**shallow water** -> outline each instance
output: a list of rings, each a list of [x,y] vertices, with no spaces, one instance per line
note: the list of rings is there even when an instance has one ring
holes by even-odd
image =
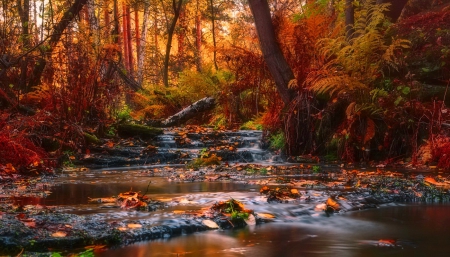
[[[419,256],[448,256],[450,252],[450,204],[438,205],[405,205],[393,204],[374,209],[336,214],[329,216],[315,206],[326,201],[328,195],[320,191],[308,190],[308,195],[314,199],[313,204],[302,201],[291,201],[287,203],[267,203],[265,198],[259,194],[260,185],[250,183],[222,181],[212,182],[170,182],[166,178],[158,177],[158,170],[185,169],[185,165],[160,165],[117,168],[107,168],[82,172],[66,172],[55,182],[59,185],[51,189],[52,194],[42,200],[44,205],[56,205],[64,211],[77,214],[94,215],[109,221],[145,219],[156,225],[166,222],[175,222],[179,217],[174,210],[197,210],[210,206],[216,202],[232,198],[243,202],[247,209],[251,209],[258,213],[268,213],[275,216],[274,222],[233,230],[217,230],[185,235],[173,238],[143,242],[95,254],[102,257],[143,256],[256,256],[260,257],[321,256],[365,257],[392,256],[406,257]],[[114,196],[130,190],[147,194],[151,198],[165,202],[165,208],[154,212],[141,212],[125,210],[109,204],[89,204],[88,199]],[[226,134],[230,142],[239,142],[238,151],[246,150],[251,152],[255,163],[265,165],[277,165],[272,155],[258,148],[261,132],[251,131]],[[197,134],[192,134],[192,144],[186,149],[178,149],[174,138],[176,134],[166,131],[165,135],[160,136],[160,147],[163,151],[176,149],[194,155],[207,146],[209,142],[200,142]]]
[[[363,257],[396,256],[400,257],[423,256],[447,256],[450,252],[450,237],[448,231],[450,220],[450,205],[409,205],[404,206],[390,206],[369,210],[336,215],[311,217],[312,222],[276,222],[237,230],[221,231],[211,231],[167,239],[148,242],[143,242],[97,254],[99,256],[224,256],[257,256],[261,257],[286,256],[328,256]],[[381,246],[380,240],[395,239],[397,246]]]
[[[391,204],[375,209],[337,214],[327,216],[323,211],[314,209],[318,202],[324,202],[328,196],[320,191],[308,190],[308,194],[316,196],[314,203],[296,202],[268,204],[265,198],[259,194],[259,185],[231,182],[170,182],[165,178],[148,176],[141,170],[105,172],[101,171],[88,172],[59,179],[64,183],[52,189],[53,193],[45,200],[47,205],[58,205],[66,211],[78,214],[98,215],[107,220],[124,220],[147,219],[157,225],[167,221],[176,221],[179,217],[172,211],[177,210],[197,210],[211,205],[217,201],[233,198],[244,203],[247,208],[259,213],[269,213],[275,216],[274,222],[246,228],[226,231],[209,231],[167,239],[139,243],[95,254],[99,256],[256,256],[266,257],[275,256],[279,257],[286,256],[406,256],[446,256],[450,251],[450,236],[448,230],[450,223],[450,204],[434,205],[407,205]],[[166,202],[166,208],[153,212],[138,212],[106,207],[100,204],[88,204],[88,197],[109,197],[131,189],[145,193],[152,198]],[[395,240],[393,244],[382,240]]]

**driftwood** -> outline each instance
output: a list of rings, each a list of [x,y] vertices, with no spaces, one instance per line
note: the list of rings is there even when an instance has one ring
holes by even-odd
[[[162,127],[167,127],[180,125],[202,113],[206,111],[210,110],[216,105],[215,98],[211,97],[205,97],[190,105],[179,112],[171,116],[164,120],[152,120],[147,123],[151,126]]]

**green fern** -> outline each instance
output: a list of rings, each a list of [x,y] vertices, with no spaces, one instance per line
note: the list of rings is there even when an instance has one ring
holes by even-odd
[[[360,91],[364,94],[368,93],[370,89],[369,85],[374,81],[375,74],[382,73],[382,70],[386,67],[398,70],[399,66],[403,64],[400,59],[396,57],[396,53],[400,50],[409,48],[410,41],[402,39],[395,39],[387,40],[383,33],[386,28],[386,20],[384,15],[389,9],[389,4],[378,4],[373,0],[367,0],[361,7],[357,13],[354,27],[355,35],[349,42],[344,35],[334,38],[326,38],[318,41],[319,52],[328,62],[324,64],[319,71],[310,73],[305,83],[310,89],[319,94],[327,93],[331,95],[346,92]]]

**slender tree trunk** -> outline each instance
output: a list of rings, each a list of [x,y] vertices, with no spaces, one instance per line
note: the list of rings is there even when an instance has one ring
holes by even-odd
[[[196,68],[198,72],[201,72],[202,68],[201,55],[202,35],[201,20],[201,13],[199,9],[199,1],[197,0],[196,3],[197,4],[196,9],[196,15],[195,26],[196,32],[195,43],[196,49],[195,54]]]
[[[30,47],[30,41],[29,22],[29,18],[30,4],[29,0],[18,0],[17,3],[18,7],[18,11],[22,25],[21,28],[22,28],[21,35],[22,45],[23,51],[27,51]],[[29,58],[25,55],[20,62],[21,72],[20,74],[19,87],[23,92],[27,91],[26,85],[27,85],[28,60]]]
[[[217,60],[216,56],[217,54],[216,50],[217,51],[216,47],[217,47],[216,41],[215,30],[215,14],[214,9],[213,0],[210,0],[211,16],[212,31],[213,47],[213,61],[215,69],[218,70]]]
[[[110,21],[109,8],[109,4],[108,0],[104,0],[104,4],[103,9],[105,24],[105,38],[107,38],[109,39],[111,31],[110,30]]]
[[[131,25],[131,20],[130,7],[128,4],[126,7],[126,15],[127,23],[126,21],[127,29],[127,41],[128,47],[127,45],[128,53],[128,57],[129,71],[132,76],[134,72],[134,65],[132,45]]]
[[[345,25],[346,37],[349,42],[354,36],[354,25],[355,21],[354,16],[354,9],[353,0],[346,0],[345,3]]]
[[[178,35],[178,68],[179,66],[180,70],[183,70],[184,56],[184,44],[186,32],[186,19],[185,15],[186,15],[184,10],[181,10],[179,19],[180,21],[180,29]]]
[[[99,25],[97,17],[95,15],[95,4],[94,0],[87,0],[87,5],[86,3],[88,16],[89,25],[92,35],[93,33],[94,43],[97,50],[100,44]]]
[[[127,71],[130,71],[129,55],[130,53],[128,46],[129,46],[128,41],[128,34],[127,30],[128,30],[127,22],[128,20],[126,16],[127,14],[126,8],[126,4],[124,1],[122,4],[122,31],[123,45],[124,61],[125,69],[126,67]]]
[[[144,62],[145,57],[146,53],[145,49],[146,47],[146,41],[149,23],[150,17],[150,6],[149,2],[146,2],[144,8],[144,14],[142,28],[142,35],[140,39],[140,45],[138,53],[137,78],[139,85],[142,85],[143,80]]]
[[[172,45],[173,35],[175,30],[176,24],[178,20],[182,6],[183,0],[178,0],[178,2],[175,1],[177,0],[172,0],[173,12],[174,10],[174,16],[171,22],[168,32],[168,38],[166,46],[166,50],[165,55],[163,69],[163,82],[165,87],[169,87],[169,67],[170,53]]]
[[[294,97],[294,90],[288,88],[288,85],[291,80],[295,78],[292,70],[286,60],[276,39],[276,37],[271,19],[269,6],[267,0],[249,0],[249,5],[255,21],[256,28],[260,43],[260,47],[269,70],[273,77],[279,94],[285,105],[289,104]]]
[[[135,13],[134,11],[135,17],[134,15],[135,33],[136,49],[136,53],[137,57],[140,51],[140,44],[141,42],[140,37],[140,33],[139,24],[140,24],[139,20],[139,16],[138,5],[136,5],[134,9]]]

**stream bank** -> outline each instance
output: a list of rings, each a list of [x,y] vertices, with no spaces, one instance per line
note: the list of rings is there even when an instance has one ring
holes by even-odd
[[[75,251],[89,245],[108,247],[130,244],[134,242],[175,237],[213,229],[204,223],[205,219],[214,221],[219,230],[232,230],[249,226],[242,220],[235,222],[220,213],[210,214],[211,207],[217,202],[236,199],[254,214],[257,224],[284,222],[288,220],[299,222],[307,221],[313,217],[327,217],[352,211],[375,208],[394,203],[445,203],[449,201],[449,179],[442,173],[412,171],[395,172],[384,169],[357,169],[342,167],[338,164],[296,163],[282,163],[273,154],[262,149],[258,145],[260,132],[232,132],[214,137],[192,133],[192,137],[198,137],[197,141],[186,134],[168,134],[161,135],[156,151],[161,152],[174,152],[180,156],[185,155],[184,163],[189,162],[205,153],[204,148],[211,154],[235,153],[238,157],[246,150],[253,159],[245,161],[220,160],[222,164],[189,168],[184,164],[155,163],[129,167],[105,167],[94,169],[84,167],[71,169],[46,177],[20,183],[16,180],[4,180],[2,184],[2,196],[14,195],[14,199],[4,197],[1,205],[0,236],[1,253],[16,254],[22,251],[35,252],[61,251],[66,248]],[[146,195],[153,201],[145,211],[122,208],[119,203],[88,203],[88,198],[112,196],[130,190],[130,186]],[[120,152],[139,152],[139,157],[147,147],[134,146],[132,151],[120,145],[111,149]],[[83,159],[96,158],[96,152],[92,154]],[[109,151],[100,151],[98,155],[105,155]],[[75,197],[77,202],[68,203]]]

